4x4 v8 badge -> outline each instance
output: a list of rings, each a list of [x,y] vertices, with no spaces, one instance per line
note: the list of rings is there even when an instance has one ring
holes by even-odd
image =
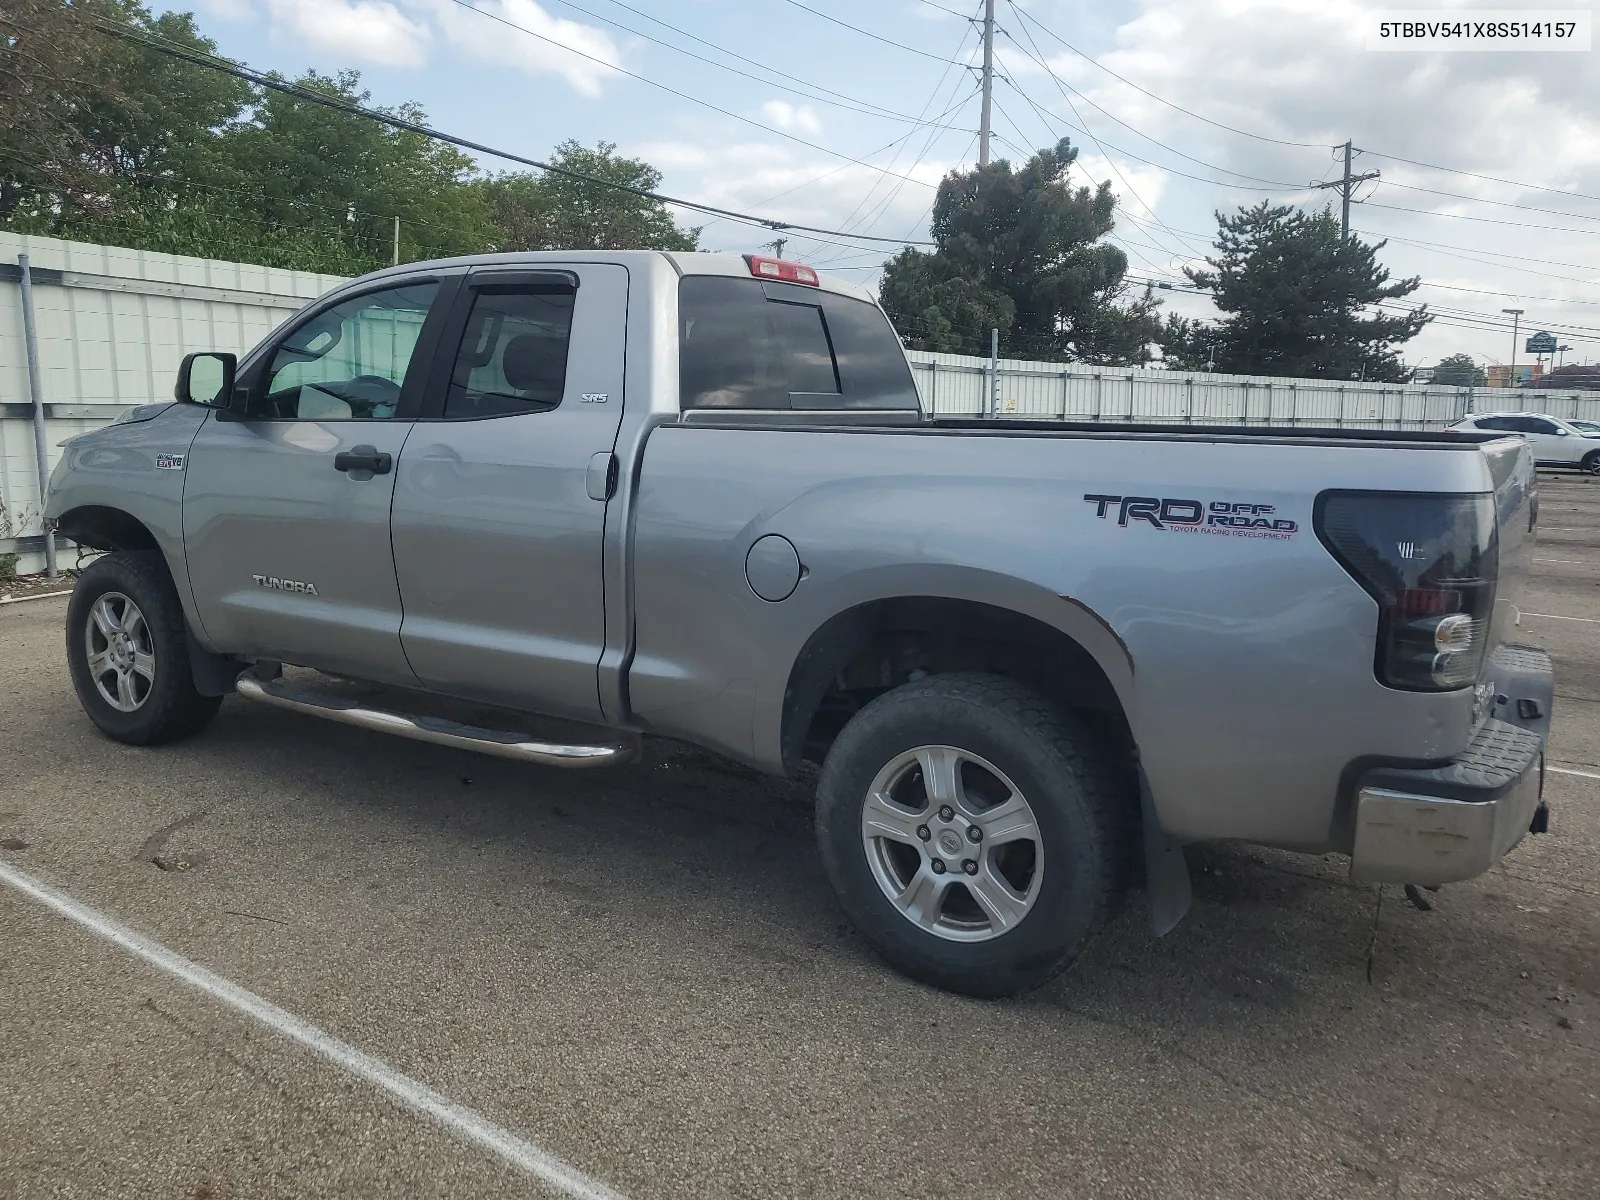
[[[1084,501],[1096,505],[1096,517],[1106,519],[1115,506],[1118,526],[1126,527],[1133,521],[1144,522],[1157,529],[1175,531],[1285,539],[1293,536],[1299,529],[1298,522],[1276,516],[1274,505],[1249,502],[1219,501],[1204,502],[1192,499],[1085,494]]]

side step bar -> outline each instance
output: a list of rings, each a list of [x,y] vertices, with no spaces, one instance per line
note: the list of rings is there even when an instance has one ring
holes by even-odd
[[[523,734],[481,728],[431,716],[415,716],[367,707],[347,699],[325,694],[278,679],[265,681],[248,671],[238,677],[234,687],[239,695],[281,708],[415,740],[488,754],[493,756],[566,768],[588,768],[621,764],[633,760],[640,750],[637,738],[590,744],[565,744],[539,741]]]

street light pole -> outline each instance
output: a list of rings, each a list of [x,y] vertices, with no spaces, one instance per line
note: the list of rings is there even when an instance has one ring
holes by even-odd
[[[1520,326],[1520,317],[1526,310],[1506,308],[1501,311],[1514,316],[1513,340],[1510,370],[1510,386],[1516,387],[1516,376],[1515,372],[1519,330]]]

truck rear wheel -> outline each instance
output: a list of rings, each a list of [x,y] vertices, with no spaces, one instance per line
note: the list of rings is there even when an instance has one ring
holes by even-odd
[[[1032,689],[1000,676],[952,673],[909,684],[879,697],[856,714],[831,746],[818,788],[817,833],[823,863],[843,906],[859,932],[898,970],[934,986],[979,997],[1007,997],[1041,986],[1071,964],[1105,923],[1126,882],[1132,802],[1120,794],[1088,726]]]
[[[86,569],[77,582],[68,606],[66,644],[70,674],[82,707],[94,723],[112,739],[133,745],[154,745],[185,737],[202,729],[216,713],[221,698],[203,696],[194,688],[183,611],[161,553],[152,551],[122,551],[106,555]]]

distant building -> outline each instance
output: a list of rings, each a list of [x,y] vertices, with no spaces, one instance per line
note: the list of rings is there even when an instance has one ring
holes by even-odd
[[[1600,390],[1600,366],[1572,364],[1557,368],[1528,386],[1540,389],[1569,389]]]
[[[1507,364],[1492,364],[1485,367],[1486,379],[1486,386],[1493,388],[1507,388],[1512,386],[1511,367]]]

